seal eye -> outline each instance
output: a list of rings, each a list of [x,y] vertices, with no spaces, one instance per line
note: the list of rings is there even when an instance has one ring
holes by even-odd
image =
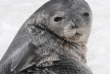
[[[87,13],[86,11],[83,15],[86,17],[90,16],[89,15],[88,11]]]
[[[56,22],[60,22],[58,21],[62,20],[62,17],[55,17],[54,21]]]

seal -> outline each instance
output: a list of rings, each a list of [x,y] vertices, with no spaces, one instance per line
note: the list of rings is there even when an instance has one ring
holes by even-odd
[[[14,39],[0,62],[0,74],[47,74],[92,74],[91,70],[87,67],[86,62],[86,46],[89,36],[91,28],[92,17],[92,13],[90,8],[88,4],[83,0],[50,0],[41,7],[32,15],[30,17],[23,25],[18,32],[15,38]]]

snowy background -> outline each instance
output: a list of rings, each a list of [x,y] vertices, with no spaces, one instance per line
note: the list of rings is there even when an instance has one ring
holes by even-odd
[[[86,0],[89,4],[92,9],[93,13],[93,27],[91,33],[91,35],[89,39],[88,46],[88,51],[87,55],[88,65],[92,70],[94,73],[95,74],[110,74],[110,41],[110,8],[110,0]],[[43,4],[49,0],[0,0],[0,59],[5,52],[9,46],[12,40],[17,32],[21,26],[30,15]]]

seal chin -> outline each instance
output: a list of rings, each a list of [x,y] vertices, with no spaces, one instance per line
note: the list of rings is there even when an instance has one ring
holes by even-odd
[[[76,41],[80,40],[80,39],[82,35],[76,32],[76,33],[73,37],[69,38],[71,42],[72,40],[73,42]]]
[[[71,34],[71,36],[69,33],[67,37],[66,35],[64,39],[70,42],[75,42],[79,41],[82,35],[76,32],[75,34]]]

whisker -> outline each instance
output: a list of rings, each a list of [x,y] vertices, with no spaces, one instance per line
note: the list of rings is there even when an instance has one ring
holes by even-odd
[[[97,39],[97,36],[96,35],[100,34],[94,29],[96,28],[92,28],[90,32],[91,35],[89,36],[94,38]]]

